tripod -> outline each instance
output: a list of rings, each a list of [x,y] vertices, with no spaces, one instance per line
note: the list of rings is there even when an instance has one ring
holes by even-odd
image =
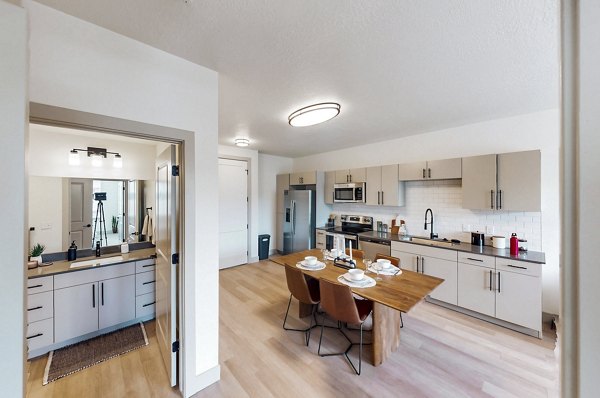
[[[103,239],[102,232],[104,229],[104,245],[108,244],[106,228],[105,221],[105,216],[104,211],[103,204],[102,200],[98,200],[98,204],[96,213],[96,217],[94,223],[94,229],[92,243],[92,247],[96,239],[95,240],[98,221],[100,221],[99,228],[100,246],[103,246]]]

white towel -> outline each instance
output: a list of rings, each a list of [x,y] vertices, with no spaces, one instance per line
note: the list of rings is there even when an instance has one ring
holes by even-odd
[[[147,237],[146,241],[150,241],[154,244],[155,243],[154,234],[154,226],[152,217],[149,211],[145,216],[141,233]]]
[[[149,218],[150,218],[148,214],[146,214],[146,215],[143,222],[143,226],[141,232],[142,235],[147,235],[148,233],[148,228]]]

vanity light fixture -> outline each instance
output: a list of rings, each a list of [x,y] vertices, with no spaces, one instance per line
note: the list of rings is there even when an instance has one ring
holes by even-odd
[[[332,102],[325,102],[304,107],[290,114],[288,118],[288,123],[294,127],[300,127],[309,126],[325,122],[337,116],[340,112],[340,104]]]
[[[103,163],[103,159],[107,158],[108,155],[114,155],[113,164],[113,168],[122,168],[123,164],[122,157],[119,153],[115,152],[110,152],[105,149],[107,148],[87,147],[87,149],[73,148],[69,153],[69,165],[74,166],[80,165],[81,161],[79,152],[86,152],[88,157],[90,157],[92,166],[97,167],[101,167]]]
[[[234,141],[236,146],[243,147],[248,147],[250,142],[250,140],[246,138],[236,138]]]

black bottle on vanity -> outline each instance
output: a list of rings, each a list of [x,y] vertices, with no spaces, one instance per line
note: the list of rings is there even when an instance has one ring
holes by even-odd
[[[67,257],[67,261],[72,261],[76,260],[77,256],[77,245],[76,247],[74,240],[68,250]]]
[[[100,245],[100,241],[98,241],[96,242],[96,246],[95,253],[96,257],[100,257],[101,255]]]

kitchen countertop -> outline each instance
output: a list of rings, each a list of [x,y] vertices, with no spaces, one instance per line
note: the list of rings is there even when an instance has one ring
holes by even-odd
[[[379,239],[387,241],[393,241],[438,248],[448,250],[453,250],[501,258],[504,258],[541,264],[545,264],[545,253],[533,251],[519,252],[518,256],[510,255],[510,248],[502,249],[497,249],[490,246],[484,246],[482,247],[463,242],[459,244],[452,244],[452,246],[443,247],[425,244],[426,243],[414,242],[410,241],[410,237],[401,236],[384,232],[370,231],[357,234],[359,235],[359,242],[361,237]],[[428,239],[425,237],[419,237],[415,236],[415,238],[423,238]]]
[[[47,276],[69,272],[75,272],[92,268],[97,268],[134,261],[147,259],[156,254],[156,248],[149,248],[147,249],[135,250],[125,254],[118,253],[114,253],[101,256],[100,259],[104,259],[117,256],[123,256],[123,261],[101,265],[95,265],[83,266],[75,268],[70,268],[71,264],[82,261],[96,259],[96,256],[79,258],[74,261],[56,261],[51,265],[27,270],[27,278],[30,279],[40,277]]]

